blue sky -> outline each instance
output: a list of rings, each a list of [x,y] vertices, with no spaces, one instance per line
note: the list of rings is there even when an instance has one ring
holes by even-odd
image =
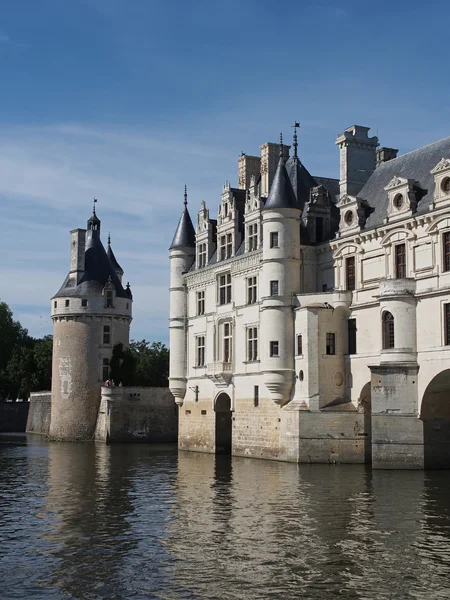
[[[110,230],[114,250],[135,295],[132,338],[167,341],[169,264],[167,249],[181,213],[184,183],[188,185],[190,209],[194,220],[202,199],[215,216],[224,181],[237,182],[237,157],[241,151],[256,155],[262,142],[277,141],[281,130],[289,140],[293,119],[300,121],[299,155],[312,174],[338,177],[338,151],[334,143],[337,134],[353,123],[370,126],[383,145],[395,147],[402,153],[450,135],[450,90],[447,73],[449,2],[394,1],[386,3],[353,1],[325,2],[246,0],[155,1],[151,0],[2,0],[0,19],[0,298],[10,305],[16,317],[36,337],[51,332],[50,298],[59,288],[69,267],[69,230],[83,226],[90,215],[93,196],[97,197],[104,243]]]

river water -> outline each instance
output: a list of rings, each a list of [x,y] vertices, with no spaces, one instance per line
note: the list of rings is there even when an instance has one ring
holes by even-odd
[[[450,599],[450,472],[372,472],[362,466],[301,465],[179,452],[173,446],[67,444],[48,443],[39,436],[0,435],[0,600],[21,599],[106,599],[110,600],[189,599],[228,600],[235,599],[322,599],[335,598],[366,599]]]

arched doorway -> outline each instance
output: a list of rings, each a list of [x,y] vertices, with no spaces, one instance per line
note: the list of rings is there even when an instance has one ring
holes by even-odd
[[[424,443],[424,468],[450,468],[450,369],[446,369],[434,377],[426,388],[421,404],[420,417],[423,423]]]
[[[371,382],[367,382],[362,388],[359,399],[359,405],[364,414],[364,460],[365,464],[372,464],[372,424],[371,419],[372,415],[371,410]]]
[[[232,423],[231,400],[227,393],[221,393],[217,398],[215,404],[215,450],[216,454],[223,454],[230,455],[231,453],[232,437]]]

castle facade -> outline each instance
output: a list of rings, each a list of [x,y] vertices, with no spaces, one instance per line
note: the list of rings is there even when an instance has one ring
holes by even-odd
[[[395,148],[379,148],[378,138],[369,136],[369,127],[352,126],[336,139],[340,158],[340,180],[310,174],[299,157],[296,132],[293,147],[269,143],[261,145],[261,156],[241,155],[238,160],[238,186],[224,185],[217,219],[211,218],[205,203],[201,203],[195,230],[186,204],[170,249],[170,389],[179,407],[179,445],[180,449],[301,462],[371,463],[374,468],[450,467],[450,137],[399,157]]]

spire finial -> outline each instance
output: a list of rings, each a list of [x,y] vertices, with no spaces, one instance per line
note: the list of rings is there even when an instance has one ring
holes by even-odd
[[[298,158],[297,148],[298,148],[297,128],[299,128],[301,123],[294,121],[294,123],[291,127],[295,128],[294,129],[293,143],[294,151],[294,157],[297,158]]]
[[[185,185],[184,194],[184,205],[186,209],[187,207],[187,185]]]
[[[97,199],[95,197],[93,200],[93,214],[96,215],[95,204],[97,203]]]
[[[108,245],[110,245],[111,241],[110,232],[108,232]]]
[[[283,143],[283,136],[281,132],[280,134],[280,149],[279,154],[280,158],[284,158]]]

